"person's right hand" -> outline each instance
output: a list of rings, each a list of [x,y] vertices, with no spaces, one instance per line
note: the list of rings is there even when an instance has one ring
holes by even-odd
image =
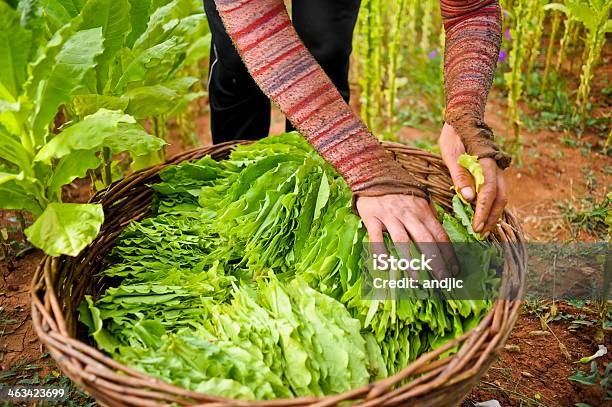
[[[451,125],[444,123],[439,142],[442,159],[447,166],[454,184],[466,201],[473,201],[476,197],[476,206],[473,224],[474,231],[481,234],[485,239],[496,226],[502,215],[507,202],[506,188],[502,172],[493,158],[480,158],[479,162],[483,168],[484,182],[476,196],[474,181],[469,171],[457,163],[460,155],[466,152],[465,148],[459,136]]]
[[[410,195],[396,194],[370,197],[362,196],[357,198],[356,205],[359,214],[368,232],[371,243],[383,243],[383,231],[387,231],[395,244],[400,248],[411,241],[415,243],[419,249],[427,258],[431,258],[432,271],[435,277],[439,279],[458,274],[459,266],[449,238],[441,224],[440,224],[427,200]],[[403,255],[409,258],[409,254],[404,251]],[[444,259],[450,266],[446,267]]]

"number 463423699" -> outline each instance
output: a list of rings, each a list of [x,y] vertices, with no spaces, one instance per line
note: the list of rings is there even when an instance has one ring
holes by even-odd
[[[48,386],[22,386],[19,385],[15,386],[9,386],[0,388],[0,401],[38,401],[36,400],[44,401],[60,401],[64,399],[68,396],[68,390],[66,387]]]

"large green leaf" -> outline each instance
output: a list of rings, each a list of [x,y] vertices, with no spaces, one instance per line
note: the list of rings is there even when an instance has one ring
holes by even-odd
[[[30,165],[31,158],[30,157],[18,138],[10,133],[1,123],[0,126],[0,158],[14,164],[22,170],[27,172]]]
[[[81,121],[65,129],[48,143],[39,151],[34,160],[50,164],[53,158],[61,158],[73,153],[80,154],[80,150],[92,150],[99,151],[104,147],[108,147],[115,153],[127,151],[134,155],[142,155],[159,149],[165,144],[162,140],[147,134],[132,116],[116,111],[101,109],[92,115],[86,117]]]
[[[169,3],[156,9],[151,15],[147,25],[146,29],[136,41],[133,48],[137,50],[145,50],[157,44],[167,40],[174,29],[178,26],[181,19],[185,18],[197,13],[202,13],[202,4],[196,0],[174,0]]]
[[[37,65],[42,68],[32,73],[39,76],[34,79],[37,83],[34,100],[35,108],[32,124],[33,130],[37,144],[43,144],[44,138],[48,131],[49,124],[55,116],[60,105],[68,102],[73,94],[83,88],[86,73],[95,67],[95,58],[103,52],[103,46],[102,30],[100,27],[76,32],[66,40],[52,63]]]
[[[117,131],[118,137],[111,137],[106,140],[106,145],[110,148],[113,153],[128,152],[131,156],[133,158],[145,155],[159,150],[167,143],[159,138],[148,134],[140,125],[132,125],[120,123]]]
[[[478,157],[464,153],[459,156],[458,160],[458,164],[467,169],[470,173],[474,179],[476,189],[477,193],[480,189],[480,188],[484,183],[484,177],[482,167],[478,161]]]
[[[19,0],[17,10],[19,12],[21,25],[32,32],[32,44],[29,59],[30,61],[34,59],[37,51],[42,48],[49,38],[52,33],[48,31],[43,14],[43,10],[40,4],[39,0]]]
[[[593,31],[596,30],[597,24],[597,10],[593,9],[588,1],[572,0],[567,2],[567,6],[572,16],[584,24],[589,31]]]
[[[1,185],[17,180],[22,180],[24,177],[23,173],[19,173],[7,172],[0,171],[0,185]]]
[[[51,31],[54,32],[69,22],[74,17],[78,15],[82,8],[86,0],[39,0],[39,3],[43,9],[45,14],[47,23]]]
[[[73,97],[70,106],[71,113],[75,116],[81,119],[96,112],[100,109],[116,110],[125,111],[128,106],[129,100],[128,98],[121,96],[117,96],[94,94],[85,94],[83,95],[77,95]]]
[[[187,45],[174,37],[163,42],[153,46],[136,55],[133,55],[131,60],[118,80],[113,90],[114,95],[122,94],[129,85],[147,85],[160,83],[166,81],[177,68],[184,57],[184,51]]]
[[[18,174],[12,173],[0,172],[0,208],[5,209],[25,210],[36,216],[43,211],[32,192],[35,190],[34,180],[28,177],[24,176],[23,172]]]
[[[21,26],[19,14],[4,2],[0,2],[0,82],[4,87],[13,97],[12,101],[16,100],[18,96],[21,92],[21,88],[26,79],[26,67],[29,60],[30,52],[32,41],[32,33]]]
[[[146,30],[150,15],[151,0],[129,0],[131,8],[130,10],[131,30],[126,40],[126,45],[131,48],[136,40]]]
[[[98,234],[104,219],[104,213],[101,205],[93,204],[50,203],[34,223],[24,231],[30,242],[51,256],[68,255],[75,256],[85,247],[93,241]]]
[[[116,56],[119,51],[124,45],[125,40],[130,30],[129,10],[130,6],[127,0],[89,0],[84,7],[82,11],[83,22],[80,29],[87,29],[97,27],[101,27],[103,32],[104,40],[104,49],[102,54],[97,59],[98,64],[96,68],[97,76],[97,85],[98,93],[102,93],[109,77],[109,71],[116,62]]]
[[[41,82],[47,78],[54,65],[56,57],[69,37],[73,35],[81,21],[80,17],[77,17],[53,34],[53,35],[40,51],[38,56],[31,64],[29,68],[29,75],[25,87],[25,92],[29,99],[32,100],[36,99],[38,89]]]
[[[134,88],[124,93],[124,97],[130,100],[126,112],[137,118],[144,118],[157,116],[161,114],[166,113],[174,109],[184,94],[188,92],[190,87],[194,85],[198,80],[197,78],[187,77],[177,79],[158,85],[146,86]]]
[[[211,39],[211,33],[204,34],[206,35],[196,37],[195,41],[191,42],[186,52],[185,65],[190,66],[196,64],[203,59],[209,57],[210,53]]]
[[[10,210],[24,210],[35,216],[42,214],[42,209],[33,196],[28,194],[20,185],[8,183],[4,185],[0,186],[0,208]]]
[[[57,200],[60,200],[61,188],[70,183],[77,178],[84,178],[87,174],[87,170],[97,168],[101,163],[101,159],[97,156],[95,148],[92,150],[80,150],[72,154],[70,154],[60,159],[54,168],[52,174],[47,183],[47,192],[50,197],[57,197]]]

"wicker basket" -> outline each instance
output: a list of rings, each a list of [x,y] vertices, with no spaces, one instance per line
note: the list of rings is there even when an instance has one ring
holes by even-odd
[[[64,373],[100,403],[111,406],[157,406],[168,405],[237,406],[331,406],[353,404],[364,406],[454,406],[461,401],[493,362],[504,345],[518,315],[520,301],[499,300],[476,328],[436,350],[422,355],[398,374],[343,394],[324,397],[308,397],[284,400],[256,401],[238,401],[187,391],[131,369],[112,359],[80,339],[86,337],[83,327],[79,326],[77,307],[86,294],[98,295],[104,287],[104,281],[96,275],[105,267],[104,257],[111,249],[116,239],[128,223],[148,215],[153,193],[146,185],[159,181],[158,173],[167,166],[186,160],[196,159],[209,154],[216,159],[226,158],[234,146],[231,142],[189,151],[174,157],[166,163],[135,173],[114,184],[103,194],[99,194],[92,199],[104,206],[106,219],[98,238],[77,257],[44,257],[33,279],[32,292],[32,319],[36,332]],[[452,195],[450,189],[451,181],[446,168],[439,157],[424,151],[397,144],[385,143],[385,147],[426,186],[431,198],[449,208]],[[520,294],[523,286],[526,259],[521,228],[514,216],[506,212],[493,237],[497,241],[517,243],[507,246],[513,261],[506,261],[501,290]],[[439,355],[459,344],[459,352],[439,360]]]

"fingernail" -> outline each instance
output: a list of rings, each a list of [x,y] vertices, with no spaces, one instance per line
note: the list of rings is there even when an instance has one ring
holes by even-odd
[[[490,233],[488,230],[487,232],[485,232],[482,236],[483,239],[487,239],[489,237]]]
[[[468,201],[473,199],[474,197],[474,190],[470,187],[464,187],[462,188],[461,189],[461,195],[462,195],[464,199],[468,200]]]
[[[484,222],[480,222],[482,223],[478,223],[474,229],[474,231],[479,232],[484,228]]]

